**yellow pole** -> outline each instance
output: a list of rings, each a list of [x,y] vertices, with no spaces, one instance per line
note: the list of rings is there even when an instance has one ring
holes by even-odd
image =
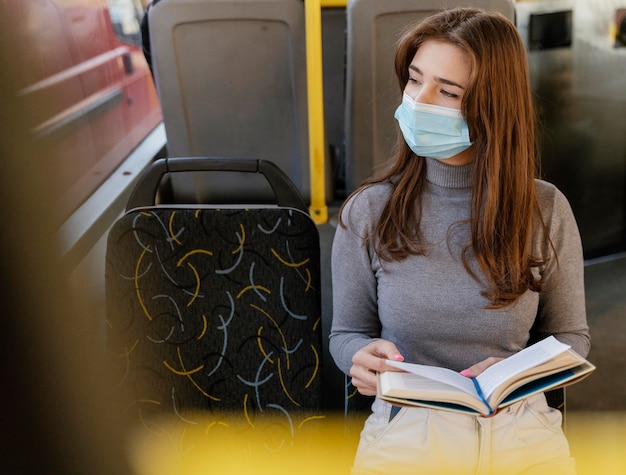
[[[306,53],[307,61],[308,110],[310,185],[311,202],[309,210],[313,219],[318,225],[328,221],[328,212],[326,200],[325,179],[325,129],[323,95],[322,53],[321,22],[321,7],[320,0],[305,0]]]

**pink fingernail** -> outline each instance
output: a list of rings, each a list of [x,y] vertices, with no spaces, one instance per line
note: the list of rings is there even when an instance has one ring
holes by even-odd
[[[466,369],[460,372],[460,373],[462,376],[469,377],[471,373],[470,369]]]
[[[397,353],[393,355],[393,359],[397,361],[403,361],[404,359],[404,358],[401,354]]]

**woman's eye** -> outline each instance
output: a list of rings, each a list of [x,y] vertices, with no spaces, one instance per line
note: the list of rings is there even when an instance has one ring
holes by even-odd
[[[453,93],[445,90],[442,90],[441,93],[447,97],[452,98],[457,98],[459,97],[458,94]]]

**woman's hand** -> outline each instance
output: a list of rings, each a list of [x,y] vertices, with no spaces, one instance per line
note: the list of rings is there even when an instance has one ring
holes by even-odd
[[[475,364],[464,370],[460,372],[460,374],[469,378],[473,378],[477,376],[489,367],[494,364],[502,360],[504,358],[494,357],[490,357],[480,362]]]
[[[367,345],[355,353],[352,359],[353,364],[350,370],[350,374],[352,378],[352,383],[361,394],[369,396],[376,395],[377,383],[376,373],[384,371],[400,371],[400,370],[386,364],[385,360],[403,361],[404,357],[399,352],[394,343],[386,340],[376,340]]]

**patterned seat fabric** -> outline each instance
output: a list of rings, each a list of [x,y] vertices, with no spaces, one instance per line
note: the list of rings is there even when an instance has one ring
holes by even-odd
[[[321,416],[321,316],[319,238],[315,225],[306,213],[288,208],[233,209],[154,207],[129,212],[118,220],[109,233],[106,266],[108,348],[115,372],[124,389],[128,411],[146,425],[156,424],[160,416],[169,415],[181,423],[197,424],[200,418],[208,424],[227,421],[230,416],[251,428],[280,424],[289,438],[293,437],[297,428]]]

